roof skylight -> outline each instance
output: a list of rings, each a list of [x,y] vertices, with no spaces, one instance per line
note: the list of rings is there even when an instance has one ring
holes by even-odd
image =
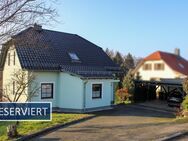
[[[183,70],[185,68],[183,64],[179,63],[179,65]]]
[[[68,53],[70,57],[72,60],[73,61],[80,61],[79,57],[74,53],[72,52],[70,52]]]

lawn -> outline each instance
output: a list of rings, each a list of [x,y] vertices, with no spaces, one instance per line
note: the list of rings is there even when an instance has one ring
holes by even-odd
[[[45,128],[53,126],[59,124],[66,123],[83,118],[91,115],[85,114],[73,114],[53,113],[52,117],[53,117],[51,122],[34,121],[32,122],[28,121],[22,122],[21,121],[18,127],[18,131],[20,135],[25,135],[36,132],[37,131],[39,131]],[[0,141],[4,141],[7,140],[6,131],[6,126],[14,122],[6,122],[2,121],[1,123],[0,121]]]
[[[175,121],[175,122],[180,124],[183,123],[188,123],[188,117],[184,117],[186,118],[177,118]]]

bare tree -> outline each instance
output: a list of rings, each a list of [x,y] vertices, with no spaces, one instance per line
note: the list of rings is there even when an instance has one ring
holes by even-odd
[[[23,70],[18,70],[12,74],[11,78],[8,83],[4,85],[4,87],[2,91],[2,96],[4,100],[4,101],[15,102],[19,102],[21,98],[22,102],[26,102],[31,101],[31,99],[34,95],[38,93],[38,91],[40,88],[35,81],[35,76],[32,72],[28,72]]]
[[[22,70],[16,70],[12,75],[9,82],[8,81],[6,85],[5,83],[4,89],[2,91],[2,96],[4,100],[4,101],[13,102],[20,102],[18,101],[26,102],[31,101],[31,98],[36,94],[37,94],[40,88],[40,86],[39,88],[36,82],[35,84],[35,75],[31,72],[26,71]],[[19,124],[18,120],[15,124],[12,124],[7,127],[7,134],[9,138],[12,138],[18,136],[17,127]]]
[[[26,41],[22,38],[14,38],[14,35],[18,34],[21,31],[31,26],[35,23],[39,23],[41,25],[48,23],[48,24],[54,22],[52,21],[56,21],[55,18],[57,14],[56,10],[53,8],[55,3],[59,0],[52,0],[48,1],[44,0],[0,0],[0,76],[2,76],[3,61],[6,56],[7,52],[7,51],[11,49],[9,47],[13,45],[16,42],[20,44],[25,43],[29,44],[30,43],[35,44],[38,42],[39,34],[37,37],[31,33],[27,35],[30,40]],[[2,83],[0,79],[0,87],[2,90]],[[0,94],[0,102],[2,96]],[[13,40],[8,40],[11,39]]]
[[[56,11],[53,7],[54,2],[58,1],[56,0],[52,0],[48,1],[44,0],[0,0],[0,48],[2,44],[4,44],[2,49],[0,58],[1,66],[0,65],[1,69],[3,64],[2,58],[5,58],[7,51],[11,49],[9,47],[15,43],[16,42],[20,44],[26,40],[22,41],[21,42],[22,38],[16,38],[16,40],[13,36],[17,34],[21,31],[31,26],[35,23],[39,23],[41,25],[48,23],[48,24],[54,21],[56,21],[55,18],[57,15]],[[32,72],[28,73],[27,71],[22,70],[18,70],[12,74],[10,81],[5,84],[0,94],[4,101],[5,100],[11,102],[17,102],[21,100],[30,101],[33,96],[38,92],[39,88],[37,87],[38,85],[34,83],[35,77]],[[17,129],[18,121],[16,124],[10,125],[8,126],[7,131],[9,137],[18,135],[17,134]],[[35,37],[36,36],[32,34],[29,34],[26,36],[31,36],[36,38],[32,38],[33,40],[27,43],[27,44],[31,42],[32,44],[36,44],[38,38],[43,38],[39,36]],[[3,43],[8,40],[9,40],[10,41],[5,44]],[[2,74],[2,70],[0,73]]]
[[[54,16],[55,18],[57,14],[55,9],[52,8],[52,6],[55,0],[48,1],[48,2],[45,0],[0,0],[0,44],[2,44],[2,42],[6,40],[12,36],[16,34],[22,30],[34,24],[35,23],[41,23],[39,24],[49,23],[49,21],[55,21]]]

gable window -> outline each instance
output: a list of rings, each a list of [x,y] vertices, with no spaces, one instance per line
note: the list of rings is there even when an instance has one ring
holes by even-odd
[[[156,63],[158,64],[154,64],[154,69],[157,70],[164,70],[164,64],[162,63]]]
[[[80,60],[78,56],[77,57],[76,53],[70,52],[68,53],[72,61],[74,61],[79,62]]]
[[[92,99],[95,99],[102,98],[102,84],[92,84]]]
[[[44,99],[53,98],[53,83],[41,83],[41,99]]]
[[[151,70],[152,69],[152,65],[150,64],[144,64],[143,69],[144,70]]]
[[[14,51],[14,55],[13,53],[14,57],[13,55],[13,65],[17,64],[16,63],[15,56],[16,58],[15,54],[16,55]]]
[[[8,66],[10,66],[10,53],[8,53]]]

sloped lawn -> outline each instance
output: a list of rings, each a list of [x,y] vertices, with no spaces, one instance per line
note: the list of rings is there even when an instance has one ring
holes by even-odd
[[[182,123],[188,123],[188,117],[184,117],[186,118],[178,118],[174,121],[177,123],[182,124],[180,123],[184,124]]]
[[[51,127],[58,124],[66,123],[80,119],[91,115],[85,114],[64,114],[60,113],[56,114],[54,113],[52,116],[53,118],[51,122],[34,121],[30,121],[20,122],[18,127],[18,131],[21,136],[25,135],[39,131],[45,128]],[[4,141],[7,140],[6,131],[7,126],[14,122],[7,122],[1,121],[0,124],[0,141]]]

